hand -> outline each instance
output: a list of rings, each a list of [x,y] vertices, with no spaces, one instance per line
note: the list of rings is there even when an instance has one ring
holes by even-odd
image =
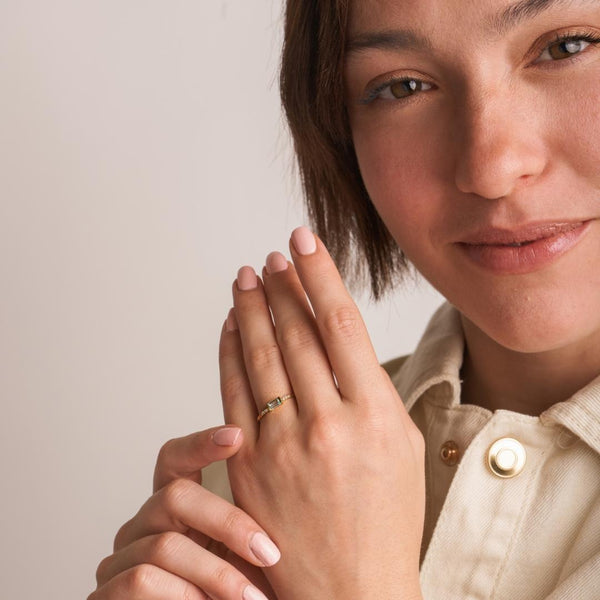
[[[154,475],[154,494],[141,508],[137,515],[121,527],[115,538],[114,553],[103,560],[97,570],[97,588],[87,600],[172,600],[184,598],[191,600],[258,600],[275,597],[260,568],[277,560],[279,550],[266,537],[262,528],[240,509],[202,487],[202,469],[213,462],[230,457],[242,447],[243,435],[239,428],[230,426],[211,429],[166,442],[159,454]]]
[[[223,329],[220,346],[221,385],[226,420],[242,425],[246,442],[239,452],[228,460],[230,481],[236,504],[262,524],[281,550],[282,560],[266,574],[280,600],[317,599],[420,599],[419,560],[425,506],[424,439],[408,413],[386,373],[379,365],[362,320],[322,242],[304,227],[292,234],[291,252],[294,266],[278,253],[269,254],[262,282],[250,267],[242,267],[233,286],[234,306]],[[271,399],[291,393],[295,395],[257,422],[257,414]]]

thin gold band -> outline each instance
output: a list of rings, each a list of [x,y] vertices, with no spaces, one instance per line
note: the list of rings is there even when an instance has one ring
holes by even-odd
[[[282,405],[285,401],[294,397],[295,396],[291,393],[285,395],[276,397],[276,398],[268,402],[265,406],[260,412],[257,417],[258,423],[266,415]]]

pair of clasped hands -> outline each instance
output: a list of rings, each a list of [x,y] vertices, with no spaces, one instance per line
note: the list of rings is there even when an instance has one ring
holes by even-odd
[[[425,506],[424,442],[385,371],[379,365],[361,317],[321,240],[304,226],[293,231],[290,246],[293,264],[278,252],[269,253],[261,280],[250,267],[242,267],[233,286],[233,306],[222,329],[219,355],[225,425],[166,442],[159,454],[154,477],[154,494],[115,536],[114,553],[100,563],[97,573],[98,587],[87,600],[258,600],[335,599],[420,600],[419,557]],[[235,506],[202,487],[202,467],[226,458]],[[270,400],[294,394],[258,421],[257,416]]]

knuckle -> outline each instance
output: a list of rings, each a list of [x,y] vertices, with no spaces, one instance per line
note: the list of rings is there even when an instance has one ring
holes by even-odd
[[[155,537],[151,545],[151,551],[150,549],[151,558],[150,562],[155,564],[168,562],[169,558],[178,554],[183,546],[185,541],[181,535],[175,532],[170,531],[159,534]]]
[[[223,529],[230,535],[234,535],[239,534],[239,532],[243,530],[245,524],[245,520],[241,511],[235,508],[230,508],[226,513],[223,518]]]
[[[233,587],[236,578],[235,577],[232,571],[232,569],[229,565],[225,564],[220,564],[219,566],[215,567],[212,573],[212,579],[216,587],[225,589]]]
[[[305,321],[298,319],[294,319],[284,324],[277,330],[279,342],[284,352],[304,349],[313,345],[315,340],[313,331],[307,325]]]
[[[224,400],[232,402],[236,402],[237,400],[245,398],[246,391],[244,381],[239,375],[230,375],[223,378],[221,384],[221,392]]]
[[[343,436],[340,426],[335,419],[327,417],[326,415],[320,415],[312,420],[311,424],[308,430],[308,438],[307,440],[310,451],[319,454],[323,454],[329,456],[335,451]]]
[[[128,535],[133,519],[130,519],[120,527],[115,536],[113,543],[113,550],[116,551],[120,549],[124,544],[124,540],[127,539]]]
[[[162,496],[162,501],[167,512],[171,513],[176,512],[179,507],[189,496],[194,483],[186,479],[179,478],[170,482],[159,492]]]
[[[173,438],[164,443],[159,450],[157,458],[157,464],[162,464],[167,462],[170,454],[174,445],[179,441],[175,438]]]
[[[218,349],[218,355],[221,362],[227,359],[232,357],[234,358],[238,355],[239,349],[237,344],[232,343],[232,341],[227,338],[222,336]]]
[[[278,345],[273,343],[262,345],[249,349],[247,353],[246,359],[249,369],[257,371],[267,370],[281,366],[281,360],[280,351]]]
[[[105,582],[107,573],[110,565],[113,559],[113,554],[102,559],[97,567],[95,576],[97,585],[100,585]]]
[[[150,593],[155,589],[160,589],[160,570],[152,565],[148,564],[141,564],[133,567],[124,573],[124,586],[128,595],[132,595],[133,597],[140,596]]]
[[[185,582],[183,589],[181,594],[182,600],[210,600],[210,598],[190,582]]]
[[[336,340],[350,341],[356,338],[360,332],[360,318],[355,307],[346,305],[341,305],[324,316],[322,324],[325,335]]]

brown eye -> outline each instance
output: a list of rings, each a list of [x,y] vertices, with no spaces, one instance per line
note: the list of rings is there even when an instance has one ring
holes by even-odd
[[[389,87],[389,90],[393,97],[398,99],[407,97],[413,94],[414,92],[423,91],[423,86],[424,82],[414,79],[410,79],[406,80],[403,80],[392,83]]]
[[[580,39],[573,38],[558,42],[553,44],[548,47],[548,52],[551,58],[555,60],[559,60],[570,57],[581,52],[590,43]]]
[[[600,38],[595,34],[576,34],[559,36],[550,42],[543,50],[534,64],[544,63],[561,62],[570,59],[575,59],[579,56],[591,50],[590,46],[597,46],[600,42]]]
[[[368,104],[376,100],[392,101],[401,100],[405,100],[420,93],[431,90],[434,86],[427,82],[412,78],[405,78],[403,79],[397,79],[386,82],[368,91],[366,97],[360,100],[361,103]]]

